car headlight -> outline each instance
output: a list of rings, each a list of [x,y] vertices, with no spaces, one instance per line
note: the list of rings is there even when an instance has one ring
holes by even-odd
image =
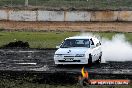
[[[55,54],[57,55],[54,55],[54,57],[61,57],[63,56],[59,54]]]
[[[86,55],[84,54],[76,54],[76,57],[84,57]]]

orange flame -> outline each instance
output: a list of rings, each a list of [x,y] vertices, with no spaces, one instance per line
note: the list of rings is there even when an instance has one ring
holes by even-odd
[[[85,71],[84,68],[84,66],[81,71],[83,78],[88,78],[88,71]]]

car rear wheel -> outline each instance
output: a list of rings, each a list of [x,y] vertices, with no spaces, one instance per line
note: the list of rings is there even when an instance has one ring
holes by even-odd
[[[99,65],[101,63],[101,59],[102,55],[100,55],[98,60],[96,61]]]

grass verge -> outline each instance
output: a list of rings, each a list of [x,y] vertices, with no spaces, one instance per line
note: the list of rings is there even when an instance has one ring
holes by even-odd
[[[65,38],[69,37],[84,34],[80,32],[0,32],[0,46],[2,46],[9,43],[10,42],[21,41],[28,42],[31,48],[55,48],[55,46],[61,43]],[[112,33],[99,32],[99,33],[97,32],[93,32],[93,34],[97,34],[104,38],[112,39],[112,35],[113,36],[118,33],[110,32]],[[132,43],[132,33],[121,33],[119,34],[124,34],[126,38],[126,40]]]

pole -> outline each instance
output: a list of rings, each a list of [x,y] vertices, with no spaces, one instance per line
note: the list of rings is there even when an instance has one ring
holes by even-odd
[[[25,0],[25,5],[27,8],[28,4],[28,0]]]

